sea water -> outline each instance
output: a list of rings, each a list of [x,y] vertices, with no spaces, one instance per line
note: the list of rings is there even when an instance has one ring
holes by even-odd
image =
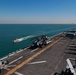
[[[74,29],[76,28],[76,25],[74,24],[0,24],[0,58],[5,56],[12,52],[16,51],[17,50],[22,49],[26,47],[31,45],[32,43],[33,42],[29,39],[33,38],[30,36],[34,36],[35,37],[41,35],[45,35],[50,36],[50,37],[55,35],[59,33],[67,30]],[[31,37],[24,40],[22,42],[16,43],[11,42],[17,38],[27,37],[27,36]]]

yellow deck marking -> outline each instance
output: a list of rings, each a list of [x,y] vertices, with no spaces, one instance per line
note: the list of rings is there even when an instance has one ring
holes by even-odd
[[[60,40],[63,38],[60,38],[45,48],[35,54],[20,64],[5,74],[6,75],[10,75],[23,66],[32,60],[45,51],[55,44]]]

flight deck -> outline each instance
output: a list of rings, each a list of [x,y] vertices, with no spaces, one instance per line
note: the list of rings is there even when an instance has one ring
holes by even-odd
[[[68,58],[75,58],[76,60],[76,50],[75,52],[76,48],[75,47],[71,47],[72,45],[76,45],[76,40],[75,38],[71,39],[67,37],[61,36],[61,34],[60,34],[58,35],[57,35],[51,38],[50,40],[53,40],[50,42],[51,43],[47,45],[42,47],[43,48],[30,49],[29,47],[24,49],[24,50],[20,52],[13,55],[14,56],[10,56],[7,58],[3,60],[8,60],[9,62],[9,64],[4,67],[5,68],[1,70],[1,75],[54,75],[56,71],[57,72],[59,73],[66,68],[66,63],[67,65],[66,60]],[[72,49],[73,48],[75,49]]]

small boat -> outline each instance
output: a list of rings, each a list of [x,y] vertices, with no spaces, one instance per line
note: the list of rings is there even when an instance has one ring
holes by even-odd
[[[17,39],[13,40],[14,43],[19,42],[20,42],[24,39],[22,38]]]

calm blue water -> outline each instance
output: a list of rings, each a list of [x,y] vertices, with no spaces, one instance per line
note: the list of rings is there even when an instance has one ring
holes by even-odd
[[[0,57],[1,57],[5,56],[11,52],[21,49],[30,45],[31,43],[30,39],[28,39],[18,43],[12,43],[12,39],[13,40],[17,38],[24,37],[31,35],[35,36],[45,34],[49,36],[52,36],[56,34],[69,29],[76,28],[76,25],[72,24],[74,25],[70,24],[0,24]]]

